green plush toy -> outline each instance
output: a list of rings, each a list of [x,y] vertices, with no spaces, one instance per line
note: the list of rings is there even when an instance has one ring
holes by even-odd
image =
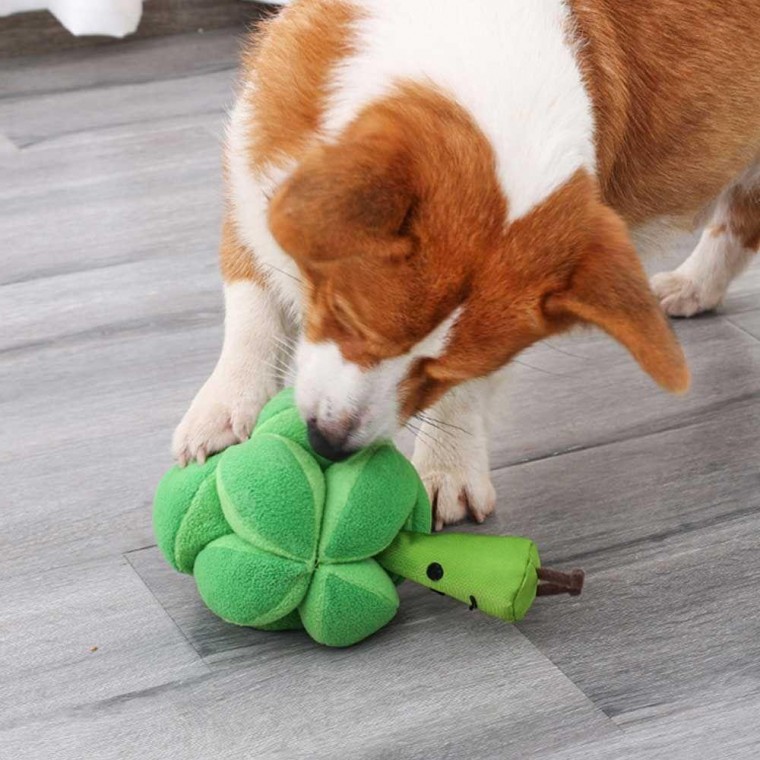
[[[431,504],[413,467],[390,442],[374,445],[337,464],[317,456],[309,446],[306,428],[294,406],[292,392],[286,389],[263,409],[250,440],[209,459],[205,464],[172,469],[161,481],[154,502],[154,527],[159,548],[175,570],[194,575],[202,599],[213,612],[230,623],[269,630],[305,629],[313,639],[329,646],[347,646],[359,642],[391,621],[400,605],[395,583],[406,577],[509,622],[523,618],[538,593],[581,593],[582,571],[565,574],[542,569],[534,542],[522,538],[449,533],[430,536]]]

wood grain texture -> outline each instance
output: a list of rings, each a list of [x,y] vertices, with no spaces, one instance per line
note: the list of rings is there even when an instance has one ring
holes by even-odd
[[[456,612],[425,621],[389,628],[359,647],[347,650],[327,650],[287,636],[275,647],[267,642],[256,656],[227,662],[226,667],[139,695],[126,695],[120,703],[95,704],[92,710],[64,710],[54,714],[50,734],[39,736],[36,725],[15,724],[4,738],[7,746],[29,752],[21,757],[41,757],[65,737],[70,752],[62,757],[80,758],[85,750],[97,757],[162,757],[155,749],[168,745],[168,757],[203,757],[211,753],[218,757],[309,758],[479,758],[531,756],[558,750],[575,741],[616,737],[619,730],[516,630],[484,617]],[[122,756],[118,752],[126,726],[139,727]],[[171,719],[176,712],[187,717],[180,723]],[[473,659],[473,642],[477,642],[477,660]]]
[[[27,575],[0,582],[3,605],[3,645],[0,656],[3,678],[0,696],[0,734],[19,725],[35,723],[38,717],[112,699],[131,692],[148,690],[167,682],[207,672],[206,667],[125,560],[115,557],[102,562],[83,562],[67,569],[51,568],[39,575]]]
[[[245,29],[241,29],[236,33],[226,30],[211,31],[191,37],[181,35],[136,41],[130,40],[117,45],[108,51],[108,67],[92,66],[92,52],[87,50],[70,50],[45,55],[14,58],[3,62],[3,76],[0,82],[0,99],[28,97],[86,89],[99,89],[121,85],[182,78],[195,75],[235,69]],[[51,86],[50,69],[55,68],[55,80]]]
[[[3,484],[0,541],[0,757],[4,759],[204,758],[555,758],[565,760],[756,758],[760,739],[758,532],[760,528],[760,263],[738,281],[718,314],[676,324],[694,374],[694,391],[681,400],[659,393],[624,352],[601,334],[580,334],[536,348],[521,358],[503,397],[503,419],[495,425],[493,468],[500,504],[495,519],[474,530],[534,536],[547,564],[585,566],[588,587],[580,599],[541,599],[520,627],[509,627],[419,587],[403,585],[401,611],[390,627],[348,652],[319,649],[299,633],[267,634],[226,625],[203,608],[191,579],[169,570],[154,545],[149,512],[154,487],[168,465],[170,432],[215,361],[221,343],[222,303],[216,255],[222,204],[219,140],[225,104],[231,103],[237,32],[132,43],[13,63],[0,102],[0,478]],[[652,270],[671,266],[686,254],[692,238],[681,238],[669,262],[651,261]]]

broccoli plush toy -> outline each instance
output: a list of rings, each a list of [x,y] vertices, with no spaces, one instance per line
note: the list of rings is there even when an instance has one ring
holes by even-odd
[[[289,389],[265,406],[250,440],[209,459],[205,464],[172,469],[161,481],[154,502],[154,527],[159,548],[174,569],[194,575],[202,599],[213,612],[230,623],[269,630],[305,629],[313,639],[329,646],[346,646],[359,642],[391,621],[400,603],[395,585],[405,577],[455,598],[486,613],[510,621],[522,619],[538,593],[581,593],[582,571],[566,574],[541,569],[536,545],[524,538],[449,533],[430,536],[431,506],[414,468],[391,443],[376,444],[339,463],[324,460],[312,451]]]

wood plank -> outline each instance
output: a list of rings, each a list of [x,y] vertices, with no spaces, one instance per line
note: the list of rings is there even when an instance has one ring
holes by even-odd
[[[54,748],[56,758],[158,758],[215,756],[221,758],[412,758],[448,757],[455,758],[532,757],[561,749],[569,743],[613,736],[618,730],[513,627],[481,616],[456,614],[454,619],[443,618],[382,632],[358,648],[332,651],[312,644],[292,646],[286,641],[246,661],[233,661],[209,674],[177,680],[171,687],[127,694],[117,700],[104,700],[89,710],[65,709],[9,727],[0,737],[14,758],[48,757]]]
[[[88,562],[84,557],[82,563],[72,568],[50,567],[39,575],[30,575],[0,582],[0,618],[2,622],[2,644],[0,656],[3,678],[0,684],[0,746],[7,748],[2,733],[20,725],[35,724],[47,715],[63,711],[86,711],[125,694],[155,689],[169,683],[206,673],[207,668],[126,561],[116,558],[101,562]]]
[[[116,86],[47,94],[32,98],[7,98],[0,101],[0,130],[22,148],[66,136],[127,126],[138,126],[145,123],[158,124],[182,120],[185,124],[188,118],[222,114],[233,102],[232,87],[236,77],[232,70],[223,70],[179,79],[141,82]]]
[[[597,333],[577,334],[564,340],[554,339],[521,356],[500,399],[501,409],[494,422],[492,467],[498,468],[553,456],[579,448],[588,448],[693,423],[706,410],[718,408],[729,399],[745,397],[760,390],[760,355],[756,341],[738,331],[721,317],[709,315],[698,319],[678,321],[675,326],[684,348],[692,375],[692,389],[684,397],[673,396],[662,391],[642,372],[626,352],[609,338]]]
[[[171,127],[140,134],[122,134],[114,139],[100,138],[64,148],[28,150],[0,156],[0,176],[14,182],[0,182],[0,199],[2,203],[0,241],[4,254],[0,275],[0,283],[4,284],[133,262],[158,256],[175,255],[178,269],[196,261],[201,265],[215,265],[222,211],[221,174],[221,152],[219,142],[201,127]],[[45,208],[45,224],[40,223],[40,208]]]
[[[663,705],[663,711],[692,708],[701,704],[707,692],[716,701],[744,698],[756,691],[760,598],[756,592],[760,578],[755,537],[760,526],[760,490],[756,463],[760,458],[760,442],[757,437],[760,411],[756,397],[732,404],[686,428],[564,456],[497,473],[498,490],[508,504],[488,530],[528,533],[538,542],[547,565],[583,565],[588,572],[587,589],[577,601],[551,600],[537,606],[519,628],[605,712],[626,728],[649,719],[652,705]]]
[[[0,83],[0,99],[12,98],[16,100],[88,89],[96,89],[161,80],[172,80],[233,69],[237,66],[240,45],[244,37],[244,28],[236,32],[228,30],[213,30],[202,34],[173,36],[129,41],[115,44],[106,51],[94,51],[90,49],[67,50],[42,56],[17,57],[3,62],[3,77]]]
[[[197,356],[210,356],[220,339],[220,328],[195,328],[192,318],[139,323],[120,333],[91,336],[78,345],[65,345],[4,360],[0,384],[0,410],[4,434],[0,440],[0,475],[5,485],[3,536],[7,544],[0,556],[0,575],[41,572],[44,567],[73,565],[85,557],[102,558],[154,543],[150,523],[150,506],[155,485],[170,464],[169,447],[172,429],[213,363],[204,366]]]
[[[760,698],[750,697],[727,703],[715,700],[707,693],[701,707],[682,710],[661,705],[654,708],[659,714],[644,725],[621,733],[615,737],[569,746],[559,751],[540,756],[557,760],[661,760],[693,760],[697,758],[724,758],[732,760],[756,760],[758,741],[754,728],[760,706]]]
[[[748,271],[735,281],[721,310],[732,325],[760,340],[760,255],[753,262]]]

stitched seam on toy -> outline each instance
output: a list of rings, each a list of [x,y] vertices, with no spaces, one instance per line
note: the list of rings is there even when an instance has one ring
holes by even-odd
[[[243,522],[237,518],[236,512],[231,512],[232,518],[225,513],[224,516],[232,529],[234,535],[258,549],[286,559],[311,565],[314,561],[290,554],[274,544],[262,541],[253,540],[247,535],[243,536],[238,532],[238,528]],[[229,494],[224,487],[222,479],[219,475],[221,468],[217,468],[217,481],[216,479],[217,490],[221,503],[225,500],[230,500]]]
[[[363,584],[354,579],[349,582],[344,578],[339,575],[334,575],[338,580],[345,584],[351,585],[366,591],[376,597],[383,600],[395,603],[397,598],[395,599],[391,599],[385,595],[377,592],[377,590]],[[371,558],[363,561],[374,562],[379,565],[385,573],[386,572],[381,565]],[[395,586],[393,586],[393,587],[395,591]]]
[[[306,573],[307,583],[303,593],[299,593],[297,586],[299,577],[304,577],[304,574],[300,573],[293,578],[294,583],[291,589],[279,603],[266,612],[261,614],[266,618],[262,621],[254,623],[247,623],[243,624],[255,627],[262,624],[267,625],[272,623],[284,616],[297,609],[303,601],[311,585],[311,578]],[[217,546],[215,551],[236,555],[237,550],[227,546]],[[231,620],[224,618],[227,622],[240,625],[238,621]],[[240,540],[244,540],[238,536],[234,536]],[[298,564],[303,563],[301,559]],[[292,601],[297,597],[297,601]]]
[[[325,490],[324,503],[318,533],[318,539],[316,547],[315,563],[321,562],[326,565],[334,565],[357,561],[360,559],[367,559],[366,555],[355,558],[342,558],[339,560],[332,560],[328,557],[320,557],[321,551],[322,540],[329,496],[329,480],[326,475],[325,470]],[[347,495],[346,500],[342,506],[343,510],[351,497],[351,494],[358,480],[372,459],[372,457],[367,457],[362,464],[360,469],[356,468],[356,474]]]
[[[180,546],[179,537],[191,511],[196,502],[199,493],[206,479],[203,479],[194,493],[189,507],[184,513],[173,538],[173,554],[175,566],[181,573],[180,566],[180,560],[179,556],[180,552]],[[216,477],[216,469],[207,477]],[[192,567],[190,572],[192,573]]]
[[[379,551],[371,555],[362,554],[347,558],[335,559],[322,557],[321,561],[326,565],[334,565],[361,561],[373,558],[385,551],[393,542],[397,538],[398,530],[392,537],[386,546]],[[367,457],[352,484],[348,494],[346,503],[350,501],[352,493],[361,475],[379,453],[388,445],[397,453],[399,452],[392,443],[386,442],[382,442],[375,445],[371,451],[371,456]],[[407,523],[411,516],[411,512],[410,515],[399,530],[404,530]],[[327,487],[328,482],[326,477],[325,482]],[[327,503],[327,493],[324,501]],[[408,466],[412,467],[411,462]]]
[[[527,561],[525,571],[521,583],[510,604],[511,613],[513,618],[515,617],[515,613],[514,604],[515,600],[519,598],[528,581],[528,577],[531,571],[537,569],[530,561]]]

